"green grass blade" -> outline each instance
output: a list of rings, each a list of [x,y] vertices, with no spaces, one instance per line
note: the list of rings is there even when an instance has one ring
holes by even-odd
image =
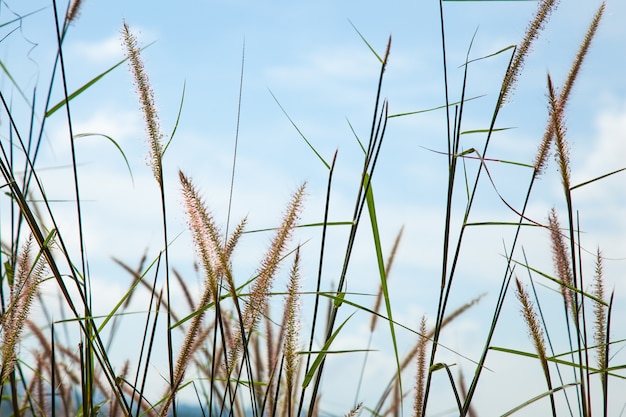
[[[64,106],[68,102],[72,100],[99,81],[105,76],[120,66],[127,61],[127,57],[123,59],[111,67],[95,77],[82,86],[72,93],[68,95],[67,99],[64,99],[55,105],[46,112],[44,116],[46,119]],[[153,44],[153,42],[140,49],[142,51]]]
[[[508,127],[504,128],[484,129],[471,130],[463,131],[460,134],[462,135],[467,134],[486,133],[503,131],[507,130],[514,129],[514,127]]]
[[[376,57],[381,64],[383,63],[383,59],[381,57],[374,49],[371,45],[365,38],[352,22],[349,18],[348,21],[353,28],[357,33],[361,39],[367,46],[370,50]]]
[[[387,280],[379,232],[373,192],[373,187],[370,181],[370,177],[366,172],[365,176],[364,187],[366,187],[366,200],[369,217],[373,235],[377,261],[381,284],[381,288],[389,321],[390,333],[392,340],[397,369],[400,392],[402,392],[401,371],[401,366],[396,337],[388,288],[387,284]]]
[[[604,306],[608,307],[608,303],[605,301],[591,294],[579,289],[572,285],[567,284],[562,281],[555,278],[545,273],[526,264],[522,263],[518,261],[512,260],[512,262],[519,265],[548,279],[561,286],[564,286],[570,290],[574,292],[590,299]]]
[[[499,54],[511,49],[515,49],[516,45],[510,45],[493,53],[477,58],[468,61],[462,65],[458,66],[460,68],[474,62],[489,58],[495,56],[499,55]]]
[[[392,118],[412,115],[424,113],[442,109],[453,106],[461,104],[461,101],[457,101],[449,104],[450,105],[443,105],[431,108],[416,111],[408,112],[393,114],[389,115],[388,118]],[[470,98],[464,99],[463,102],[466,102],[485,97],[485,95],[475,96]]]
[[[185,97],[186,85],[186,80],[183,85],[182,93],[181,94],[181,98],[177,115],[174,126],[169,139],[163,148],[163,153],[164,155],[171,142],[177,130],[181,116]]]
[[[16,89],[20,95],[31,108],[32,104],[23,91],[19,86],[17,82],[13,77],[8,69],[2,61],[0,59],[0,67],[2,70],[7,76]]]
[[[352,221],[339,221],[335,222],[329,222],[325,223],[321,222],[311,223],[298,225],[294,227],[296,228],[319,227],[324,226],[351,226],[355,223]],[[247,234],[263,232],[274,231],[278,230],[278,227],[269,228],[250,230],[244,231],[243,234]]]
[[[570,191],[574,191],[573,190],[587,185],[594,182],[605,178],[610,176],[621,172],[626,170],[626,167],[625,167],[600,176],[582,183],[578,184],[574,186],[570,187]]]
[[[324,164],[326,168],[330,170],[330,166],[319,153],[315,148],[304,135],[294,122],[280,103],[274,94],[271,90],[268,90],[277,104],[284,114],[301,137],[315,154]]]
[[[109,140],[118,150],[122,156],[129,172],[129,174],[134,186],[134,178],[132,172],[131,167],[127,158],[120,145],[110,136],[104,134],[96,133],[82,133],[74,135],[74,139],[88,137],[98,136],[103,137]]]
[[[531,404],[541,399],[549,396],[563,389],[579,385],[579,383],[569,383],[545,392],[532,398],[503,414],[501,417],[506,417],[511,415]],[[521,0],[507,0],[510,1],[523,1]],[[462,1],[460,0],[454,0],[457,1]]]
[[[355,313],[352,313],[333,333],[329,339],[327,340],[319,354],[316,357],[311,367],[305,376],[302,384],[302,388],[307,388],[312,380],[313,376],[324,359],[326,355],[329,350],[329,348],[333,341],[348,321]]]

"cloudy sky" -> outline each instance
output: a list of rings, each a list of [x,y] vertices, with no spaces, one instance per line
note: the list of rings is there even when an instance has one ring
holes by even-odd
[[[248,216],[250,231],[275,226],[291,193],[305,180],[308,184],[303,223],[321,221],[328,171],[303,140],[277,104],[272,93],[306,137],[327,162],[338,151],[330,218],[334,221],[349,221],[358,186],[363,154],[349,125],[364,142],[369,135],[380,63],[353,27],[382,55],[390,35],[393,40],[382,93],[389,101],[389,114],[415,112],[445,104],[438,2],[319,1],[312,4],[236,1],[198,2],[86,1],[63,43],[69,91],[75,90],[122,59],[120,32],[124,19],[146,48],[143,55],[166,136],[173,130],[184,90],[184,100],[178,129],[164,158],[171,236],[181,235],[172,246],[172,264],[195,286],[198,280],[193,268],[194,255],[180,203],[177,171],[181,169],[195,181],[220,224],[225,225],[236,128],[242,59],[245,55],[232,221]],[[115,138],[129,160],[132,178],[119,152],[103,137],[87,137],[76,142],[91,276],[98,296],[93,303],[104,313],[119,299],[129,281],[112,257],[134,265],[145,252],[153,259],[161,248],[159,193],[147,163],[144,129],[130,73],[121,65],[71,103],[74,133],[99,133]],[[423,314],[434,320],[440,272],[447,174],[446,157],[436,152],[447,150],[444,110],[390,119],[373,183],[383,249],[387,254],[400,227],[406,230],[389,283],[396,320],[414,328]],[[626,79],[623,75],[626,3],[609,0],[604,18],[576,85],[566,114],[574,185],[626,166]],[[550,73],[557,87],[563,82],[586,28],[600,4],[598,0],[563,1],[528,58],[510,102],[502,109],[496,128],[512,128],[494,135],[487,157],[531,164],[547,122],[546,75]],[[48,1],[4,2],[0,7],[1,22],[38,11],[1,29],[0,58],[26,99],[4,73],[0,79],[3,94],[10,99],[23,129],[28,131],[27,104],[37,86],[37,110],[40,117],[55,54],[53,11]],[[491,226],[468,229],[450,305],[454,308],[485,292],[481,304],[451,326],[441,342],[469,357],[478,358],[504,269],[503,248],[511,246],[512,228]],[[531,1],[460,1],[444,3],[450,94],[451,102],[460,99],[464,62],[473,36],[469,59],[484,57],[520,41],[538,3]],[[574,204],[581,218],[584,269],[590,278],[597,246],[605,254],[608,289],[616,289],[616,299],[624,305],[626,290],[622,277],[626,255],[625,190],[623,173],[574,191]],[[477,391],[477,407],[487,415],[502,413],[543,390],[538,363],[493,353],[483,390]],[[68,200],[73,197],[65,115],[61,111],[49,119],[39,164],[49,198],[60,201],[53,206],[71,243],[76,230]],[[466,97],[482,96],[466,105],[462,130],[487,129],[509,52],[470,64]],[[348,278],[348,291],[374,294],[379,289],[371,233],[363,221]],[[556,207],[565,223],[565,203],[554,159],[534,190],[527,215],[544,223],[549,209]],[[499,193],[514,207],[521,207],[531,173],[528,168],[494,163],[488,165]],[[341,375],[358,374],[363,355],[332,360],[324,396],[328,410],[342,415],[352,404],[356,389],[339,394],[331,388]],[[510,293],[494,345],[532,350],[514,298]],[[516,217],[499,199],[492,185],[483,177],[470,222],[516,221]],[[529,229],[521,238],[530,264],[548,273],[553,273],[547,232]],[[270,235],[260,233],[247,235],[236,257],[242,282],[253,274]],[[303,229],[293,243],[305,243],[303,276],[306,291],[314,286],[320,229]],[[388,334],[384,328],[374,343],[366,378],[394,373]],[[326,287],[338,279],[347,230],[338,228],[331,232],[331,248],[324,271]],[[337,348],[362,350],[367,344],[369,316],[359,313]],[[441,394],[432,404],[432,413],[447,411],[450,398],[441,381]],[[460,147],[483,149],[484,134],[464,135]],[[466,202],[460,181],[453,213],[457,228]],[[458,364],[470,375],[472,364],[442,350],[440,360]],[[399,333],[403,353],[415,342],[413,334]],[[554,292],[540,286],[546,305],[559,303]],[[362,389],[361,400],[378,394],[376,382]],[[561,334],[562,311],[555,310],[554,335]],[[9,138],[5,114],[1,115],[2,140]],[[56,80],[52,102],[61,100],[60,80]],[[477,162],[467,160],[469,178],[476,172]],[[618,305],[614,312],[624,317],[626,310]],[[277,281],[280,290],[287,277],[281,276]],[[616,394],[615,411],[623,406]]]

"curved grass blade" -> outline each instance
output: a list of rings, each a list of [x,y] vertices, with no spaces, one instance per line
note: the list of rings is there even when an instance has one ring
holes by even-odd
[[[163,148],[162,154],[166,154],[165,153],[173,138],[177,130],[182,112],[183,105],[185,97],[186,85],[186,80],[183,85],[182,93],[178,111],[174,126],[171,134],[169,139]]]
[[[485,59],[495,56],[499,55],[499,54],[511,49],[515,49],[517,45],[510,45],[502,49],[491,54],[486,55],[481,57],[470,60],[469,60],[465,63],[459,66],[459,68],[461,68],[471,63]]]
[[[81,94],[109,73],[126,62],[128,58],[123,59],[111,67],[95,77],[82,86],[72,93],[68,95],[66,99],[64,99],[55,105],[46,112],[44,116],[46,119],[64,106],[68,102],[72,100]],[[156,42],[152,42],[142,48],[138,51],[142,51],[150,46]]]
[[[109,140],[118,150],[122,156],[129,172],[129,174],[134,186],[134,178],[132,172],[131,167],[127,158],[125,154],[119,144],[110,136],[104,134],[98,133],[83,133],[74,135],[74,139],[88,137],[98,136],[103,137]]]
[[[551,395],[563,389],[579,385],[579,383],[569,383],[545,392],[528,400],[514,408],[505,413],[500,416],[502,417],[506,417],[511,415],[531,404],[541,399]],[[521,0],[508,0],[511,1],[523,1]],[[455,1],[461,1],[457,0]]]
[[[512,262],[519,265],[548,279],[561,286],[564,286],[570,290],[574,292],[592,300],[604,306],[608,307],[608,303],[592,294],[591,294],[580,289],[573,285],[570,285],[545,273],[526,264],[522,263],[518,261],[512,260]]]
[[[28,105],[30,107],[32,107],[32,104],[28,98],[18,84],[4,63],[0,59],[0,67],[2,70],[7,76],[10,81],[14,86],[20,95]]]
[[[451,103],[447,105],[443,105],[435,107],[417,111],[400,113],[394,114],[387,116],[388,118],[392,118],[411,115],[424,113],[442,109],[449,107],[458,105],[462,103],[462,102],[466,102],[481,98],[487,95],[479,95],[473,97],[464,99],[464,100]]]

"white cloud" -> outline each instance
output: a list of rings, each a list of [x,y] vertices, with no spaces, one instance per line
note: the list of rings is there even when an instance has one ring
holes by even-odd
[[[592,178],[626,166],[623,156],[626,152],[626,103],[619,106],[612,106],[607,110],[600,113],[596,121],[597,136],[593,143],[592,151],[588,155],[583,164],[583,176],[582,180]],[[623,191],[623,186],[619,188]]]
[[[108,37],[94,42],[82,41],[77,41],[72,44],[70,48],[72,53],[94,63],[100,64],[122,59],[123,55],[121,39],[117,32]]]

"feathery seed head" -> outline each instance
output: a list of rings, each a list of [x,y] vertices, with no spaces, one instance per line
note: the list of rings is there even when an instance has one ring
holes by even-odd
[[[527,325],[529,334],[537,352],[538,356],[547,379],[549,380],[549,373],[547,361],[546,350],[544,339],[544,334],[530,297],[520,282],[516,277],[516,295],[522,306],[521,310],[523,318]]]
[[[517,81],[517,79],[523,68],[524,62],[531,50],[533,44],[538,37],[540,33],[544,28],[552,12],[558,5],[558,0],[544,0],[539,3],[534,19],[530,23],[523,39],[517,48],[514,56],[505,76],[501,90],[501,98],[498,105],[504,104],[508,99]]]
[[[257,276],[252,286],[248,300],[242,314],[243,327],[238,330],[232,342],[227,367],[230,372],[239,355],[244,336],[255,328],[261,315],[265,311],[272,284],[280,262],[284,255],[287,245],[302,209],[306,183],[303,183],[293,196],[281,225],[278,229],[262,262]]]
[[[548,227],[550,231],[550,235],[553,257],[553,261],[557,272],[557,276],[561,283],[560,287],[564,302],[567,309],[575,309],[575,304],[573,301],[572,291],[569,287],[573,287],[573,277],[567,252],[567,250],[556,211],[554,208],[550,212],[548,218]]]
[[[417,346],[417,368],[414,403],[414,417],[422,417],[425,392],[426,373],[427,361],[427,354],[426,350],[428,341],[426,326],[426,317],[423,316],[420,323],[419,338]]]
[[[30,235],[18,257],[14,278],[10,288],[10,302],[0,321],[2,332],[2,345],[0,349],[2,357],[0,381],[5,381],[13,371],[17,358],[17,349],[34,300],[39,290],[39,285],[45,273],[46,266],[44,257],[39,257],[33,261],[31,253],[33,239]]]
[[[598,301],[594,301],[594,308],[595,319],[594,326],[594,338],[595,342],[598,347],[597,352],[597,360],[599,369],[605,369],[608,365],[605,346],[606,346],[607,327],[606,306]],[[598,247],[596,261],[596,267],[594,277],[593,295],[599,300],[604,300],[604,285],[603,262],[602,253]]]
[[[548,82],[550,125],[549,129],[554,133],[554,140],[556,151],[555,156],[559,169],[563,186],[566,191],[569,191],[570,185],[570,175],[569,146],[565,136],[566,130],[564,123],[564,110],[555,90],[552,83],[549,73],[547,78]]]
[[[70,5],[68,9],[65,21],[66,25],[74,23],[78,18],[80,14],[80,8],[83,4],[83,0],[73,0]]]
[[[285,360],[285,368],[286,390],[285,395],[287,399],[287,403],[291,404],[292,395],[294,391],[298,368],[298,360],[299,326],[299,308],[300,274],[299,270],[300,254],[299,246],[296,250],[293,266],[291,270],[290,277],[285,304],[283,323],[285,330],[284,344],[283,349]]]
[[[124,21],[122,33],[125,52],[128,60],[130,69],[133,76],[139,98],[141,109],[144,116],[149,145],[149,164],[152,168],[155,178],[160,185],[162,185],[162,156],[163,152],[162,141],[163,136],[161,132],[158,116],[155,105],[154,94],[142,61],[141,56],[140,49],[137,45],[137,39],[135,35],[131,33],[129,27]]]

